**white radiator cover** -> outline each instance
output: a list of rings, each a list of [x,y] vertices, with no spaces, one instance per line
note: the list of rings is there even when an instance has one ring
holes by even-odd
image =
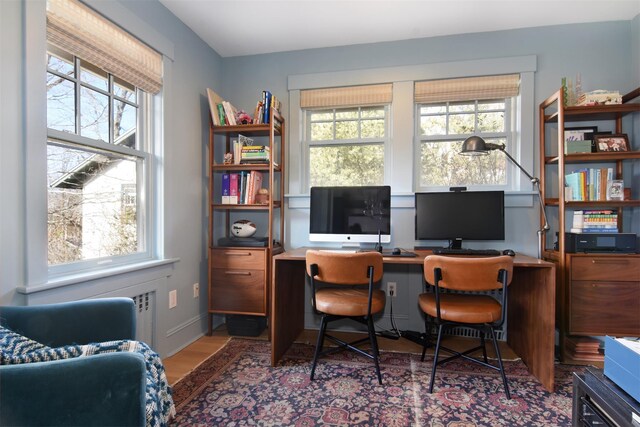
[[[155,336],[155,327],[156,293],[153,291],[137,295],[131,296],[135,305],[136,327],[136,340],[144,342],[153,348],[155,348],[154,336]]]

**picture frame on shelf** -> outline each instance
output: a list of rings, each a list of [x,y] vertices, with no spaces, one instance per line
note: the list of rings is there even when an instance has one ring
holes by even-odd
[[[607,200],[613,201],[618,200],[624,200],[624,184],[623,180],[612,180],[608,182],[607,189]]]
[[[595,135],[594,139],[596,148],[596,152],[624,152],[629,151],[629,142],[627,134],[611,134],[609,135]]]
[[[565,154],[591,152],[595,152],[593,142],[594,136],[597,132],[597,126],[583,126],[579,127],[564,127],[564,140]]]

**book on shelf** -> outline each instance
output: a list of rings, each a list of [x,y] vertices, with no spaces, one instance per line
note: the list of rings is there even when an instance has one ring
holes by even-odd
[[[577,210],[573,212],[573,217],[572,226],[570,230],[573,233],[604,232],[618,232],[618,214],[616,209],[603,209],[601,210]]]
[[[215,126],[221,126],[219,111],[218,110],[218,104],[222,103],[223,99],[214,91],[211,89],[207,88],[207,94],[210,110],[212,121]]]
[[[229,125],[235,125],[237,124],[235,119],[236,113],[237,111],[235,107],[227,101],[223,101],[222,103],[227,120],[229,123]]]
[[[230,174],[230,181],[229,202],[231,204],[238,204],[238,175],[237,173],[234,173]]]
[[[224,108],[222,104],[223,103],[220,103],[216,105],[218,112],[220,126],[228,125],[229,124],[226,118]]]
[[[245,164],[248,163],[268,163],[270,158],[270,148],[267,146],[249,146],[242,146],[241,157],[241,163]]]
[[[580,169],[565,175],[565,201],[596,201],[607,200],[607,189],[611,181],[613,181],[613,168],[591,168],[587,169]]]
[[[263,97],[262,102],[263,104],[262,123],[267,124],[269,123],[270,112],[271,106],[272,95],[270,91],[264,90],[262,93]]]
[[[226,173],[222,175],[222,192],[221,203],[224,204],[229,204],[230,202],[230,174]]]

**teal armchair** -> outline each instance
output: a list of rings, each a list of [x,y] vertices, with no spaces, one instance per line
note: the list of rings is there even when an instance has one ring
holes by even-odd
[[[144,357],[138,353],[121,352],[44,362],[0,366],[0,425],[5,426],[80,426],[108,425],[127,426],[145,426],[145,380],[146,370]],[[130,298],[108,298],[38,306],[0,306],[0,324],[5,327],[50,347],[56,347],[73,344],[83,344],[126,339],[135,340],[135,306]]]

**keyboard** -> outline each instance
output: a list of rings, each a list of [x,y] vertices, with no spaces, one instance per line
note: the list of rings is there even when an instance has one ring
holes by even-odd
[[[459,249],[447,248],[437,248],[433,250],[433,254],[444,255],[472,255],[491,256],[495,256],[502,255],[500,251],[492,249],[471,249],[463,248]]]

